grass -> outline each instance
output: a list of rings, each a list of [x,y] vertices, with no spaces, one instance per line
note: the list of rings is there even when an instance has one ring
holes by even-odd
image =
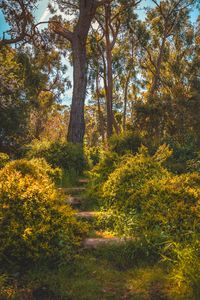
[[[149,264],[148,259],[144,260],[142,256],[136,261],[125,251],[123,247],[110,246],[95,250],[88,250],[76,257],[75,261],[69,265],[64,264],[56,269],[46,268],[41,266],[35,267],[29,272],[18,277],[18,281],[15,279],[6,281],[6,277],[0,280],[1,285],[0,300],[6,300],[10,299],[19,300],[112,300],[165,300],[186,300],[193,299],[188,289],[180,290],[171,280],[164,266],[157,262]]]

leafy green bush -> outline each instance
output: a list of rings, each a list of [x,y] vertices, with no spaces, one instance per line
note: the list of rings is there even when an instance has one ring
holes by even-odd
[[[108,180],[104,183],[103,188],[104,210],[111,212],[112,227],[120,234],[135,236],[146,239],[147,243],[157,244],[161,244],[169,239],[173,238],[179,241],[189,239],[194,230],[198,231],[199,217],[200,179],[198,174],[192,174],[174,175],[167,171],[162,165],[171,154],[171,151],[165,145],[160,147],[153,157],[149,155],[146,148],[142,147],[137,155],[133,156],[125,157],[115,170],[109,175]],[[127,222],[120,222],[121,218]]]
[[[112,173],[116,166],[119,162],[120,158],[115,152],[110,152],[108,151],[103,153],[99,163],[95,166],[93,167],[91,171],[87,172],[90,179],[90,183],[87,190],[87,197],[91,199],[91,197],[96,199],[101,198],[102,192],[102,186],[103,184],[107,179],[110,173]]]
[[[185,293],[192,289],[193,299],[199,299],[200,295],[200,275],[199,271],[200,265],[199,229],[200,211],[200,179],[198,165],[195,160],[190,161],[191,170],[197,172],[177,175],[168,171],[166,167],[166,161],[173,153],[165,144],[159,148],[155,154],[151,156],[143,145],[136,155],[126,155],[117,159],[116,163],[112,164],[112,172],[108,172],[106,168],[95,167],[97,172],[96,177],[102,179],[98,182],[102,186],[101,190],[102,210],[98,221],[102,228],[110,230],[120,236],[131,237],[136,241],[139,246],[139,252],[149,259],[161,255],[166,255],[166,247],[171,240],[174,246],[172,250],[168,251],[168,262],[172,272],[170,279],[180,287],[187,286]],[[122,258],[123,265],[130,264],[129,250],[124,258]],[[132,249],[132,254],[137,256],[137,250],[136,253]],[[115,263],[119,264],[117,258]]]
[[[62,195],[59,195],[52,180],[48,175],[54,172],[43,160],[38,160],[34,159],[29,161],[23,160],[8,163],[4,168],[0,170],[0,238],[1,242],[0,247],[0,264],[8,266],[27,267],[27,264],[35,262],[49,261],[53,262],[63,259],[71,259],[73,256],[81,240],[81,237],[85,230],[85,227],[77,221],[72,210],[69,206],[62,204]]]
[[[54,167],[59,167],[65,170],[66,171],[75,171],[78,175],[82,173],[84,169],[86,164],[85,161],[82,147],[79,145],[63,142],[52,142],[44,140],[40,141],[41,140],[34,140],[31,144],[27,146],[27,150],[26,155],[29,159],[34,157],[39,158],[45,158],[46,161]]]
[[[88,164],[88,165],[90,168],[93,167],[99,163],[100,159],[100,148],[98,147],[87,147],[87,145],[84,149],[84,151]]]
[[[145,231],[152,232],[156,235],[161,235],[167,239],[168,238],[180,241],[191,239],[193,233],[199,231],[199,208],[198,210],[200,193],[200,177],[196,174],[185,174],[181,175],[176,175],[161,179],[154,179],[148,182],[148,184],[144,187],[144,191],[140,194],[146,199],[141,202],[141,214],[143,227]]]
[[[110,139],[109,143],[110,147],[110,150],[115,152],[120,155],[123,155],[127,153],[127,152],[135,154],[141,146],[142,144],[142,138],[138,135],[137,135],[130,131],[118,135],[113,135]]]
[[[181,144],[170,141],[169,144],[171,149],[173,149],[173,153],[166,163],[165,164],[168,170],[176,174],[181,174],[191,170],[193,169],[188,169],[188,161],[195,160],[197,159],[197,150],[195,146],[192,142],[182,145]],[[194,168],[193,171],[195,171]]]
[[[9,156],[5,153],[1,153],[0,151],[0,168],[4,167],[4,166],[9,160]]]
[[[133,208],[133,204],[137,211],[137,205],[139,210],[139,203],[134,203],[133,195],[138,195],[146,182],[152,178],[156,177],[157,179],[167,175],[169,173],[162,167],[161,162],[166,159],[163,155],[169,156],[171,152],[167,147],[165,147],[166,153],[162,153],[161,149],[152,157],[148,154],[148,150],[144,146],[140,148],[139,153],[134,156],[133,155],[125,156],[123,158],[117,167],[109,176],[103,187],[103,196],[106,202],[109,206],[113,206],[112,205],[125,208],[126,206]]]
[[[36,179],[37,180],[41,180],[39,179],[47,176],[52,180],[56,182],[60,181],[62,177],[62,170],[59,168],[53,168],[48,164],[44,158],[34,158],[30,160],[23,159],[19,160],[15,160],[11,162],[5,167],[7,167],[6,169],[10,171],[15,170],[19,172],[23,175],[29,175]]]

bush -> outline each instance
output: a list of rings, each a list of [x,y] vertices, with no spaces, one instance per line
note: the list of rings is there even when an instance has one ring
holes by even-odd
[[[134,154],[135,154],[141,146],[142,144],[142,139],[140,136],[136,135],[132,132],[126,132],[119,135],[113,135],[110,139],[109,143],[110,147],[110,150],[115,152],[120,155],[123,155],[127,153],[128,152]]]
[[[172,176],[158,180],[154,179],[148,182],[144,188],[144,192],[141,192],[141,196],[144,199],[141,203],[141,213],[140,217],[142,218],[140,225],[145,234],[149,236],[153,235],[159,239],[167,240],[172,238],[176,241],[180,241],[191,240],[193,233],[199,231],[199,211],[198,211],[200,191],[200,177],[196,174],[184,175],[178,175]]]
[[[11,172],[14,170],[20,172],[23,176],[28,175],[29,175],[37,180],[39,180],[45,177],[49,177],[52,180],[56,182],[60,181],[62,177],[62,170],[59,168],[53,168],[48,164],[44,158],[34,158],[36,159],[26,160],[27,159],[15,160],[13,161],[8,164],[6,169],[10,171]]]
[[[92,198],[91,197],[96,199],[101,198],[102,192],[102,188],[103,184],[107,179],[110,173],[112,173],[116,166],[119,162],[120,158],[119,157],[116,153],[113,153],[108,151],[103,153],[99,163],[95,166],[93,167],[91,171],[87,172],[90,179],[90,183],[87,190],[88,195],[88,198]]]
[[[170,148],[173,149],[173,153],[172,155],[166,163],[165,165],[169,170],[170,171],[176,174],[187,173],[185,172],[190,171],[192,170],[187,168],[188,162],[189,161],[196,160],[197,158],[197,149],[193,143],[191,142],[187,144],[181,145],[179,143],[175,143],[171,141],[170,143],[169,141]]]
[[[199,230],[199,215],[200,179],[198,174],[194,174],[174,175],[167,171],[162,165],[172,152],[165,146],[161,146],[154,156],[148,155],[147,150],[143,147],[137,155],[126,157],[109,176],[103,187],[104,210],[111,211],[112,227],[121,234],[132,236],[138,235],[141,238],[143,238],[154,247],[156,243],[160,245],[169,239],[174,238],[179,241],[183,240],[190,239],[193,232]],[[121,222],[122,217],[127,222]]]
[[[89,167],[91,168],[98,164],[100,160],[100,148],[98,147],[85,147],[84,151],[87,161]]]
[[[0,168],[4,167],[4,166],[9,160],[9,156],[5,153],[1,153],[0,151]]]
[[[85,227],[77,221],[70,207],[63,205],[55,186],[48,174],[53,172],[48,164],[44,169],[44,161],[35,159],[30,161],[22,160],[8,163],[4,168],[0,170],[0,238],[1,242],[0,249],[0,261],[1,265],[9,266],[26,267],[31,263],[46,261],[57,262],[63,259],[71,259],[73,256],[81,240],[81,237],[85,230]]]
[[[161,162],[163,161],[162,152],[159,158],[159,150],[152,158],[148,153],[147,148],[141,146],[139,153],[134,156],[133,155],[125,156],[114,171],[109,176],[103,187],[103,196],[106,202],[109,206],[113,206],[112,205],[125,208],[126,206],[133,207],[133,202],[134,201],[130,201],[134,194],[139,194],[145,183],[145,182],[155,177],[158,178],[157,179],[167,175],[169,173],[162,167]],[[137,204],[138,204],[138,212],[139,210],[139,203],[138,203],[134,203],[135,208],[137,209]],[[169,152],[166,153],[167,157],[171,152],[166,148],[164,149]]]
[[[67,171],[75,171],[77,175],[81,175],[86,165],[85,161],[82,147],[79,145],[70,143],[62,142],[51,142],[44,140],[40,141],[35,139],[31,144],[26,147],[26,156],[29,158],[44,158],[48,163],[54,167],[59,167]]]

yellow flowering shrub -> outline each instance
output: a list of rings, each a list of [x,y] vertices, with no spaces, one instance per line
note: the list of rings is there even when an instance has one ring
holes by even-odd
[[[178,241],[190,240],[194,234],[199,232],[200,226],[199,227],[200,217],[199,211],[200,203],[200,178],[198,174],[192,174],[172,175],[166,178],[160,179],[155,179],[151,180],[146,184],[141,192],[141,213],[140,215],[141,219],[140,226],[144,232],[153,233],[159,236],[162,234],[164,238],[171,239]]]
[[[107,181],[103,185],[103,196],[106,202],[109,206],[113,204],[115,206],[121,207],[129,206],[133,207],[133,206],[137,207],[137,203],[133,204],[130,198],[132,198],[133,194],[140,192],[146,182],[154,177],[158,179],[167,176],[168,172],[164,168],[161,163],[163,160],[162,156],[159,158],[160,149],[152,158],[148,153],[148,149],[143,146],[137,154],[133,155],[125,156],[114,170],[108,177]]]
[[[193,233],[199,232],[200,210],[200,175],[196,173],[177,175],[172,174],[163,167],[165,160],[171,155],[171,151],[164,145],[159,148],[155,155],[150,156],[144,147],[141,148],[139,153],[134,156],[132,155],[124,157],[124,159],[109,176],[103,187],[103,196],[104,210],[109,211],[110,217],[114,230],[116,229],[121,234],[134,236],[136,235],[144,237],[148,240],[155,241],[159,243],[165,240],[171,239],[180,241],[190,239]],[[118,224],[119,220],[123,220]]]
[[[30,161],[21,160],[8,163],[4,168],[0,170],[0,260],[1,264],[16,264],[21,267],[33,262],[43,261],[56,261],[62,259],[70,259],[79,245],[86,228],[77,221],[72,210],[69,206],[62,204],[61,197],[58,193],[52,180],[48,175],[54,171],[46,164],[44,169],[44,161],[35,159]]]
[[[47,176],[54,181],[58,181],[61,180],[62,176],[62,170],[59,168],[53,168],[48,164],[44,158],[32,158],[34,159],[26,160],[28,159],[15,160],[11,162],[6,166],[8,171],[9,169],[12,173],[12,170],[16,170],[20,172],[23,175],[28,175],[28,174],[36,179],[40,180],[39,179]]]

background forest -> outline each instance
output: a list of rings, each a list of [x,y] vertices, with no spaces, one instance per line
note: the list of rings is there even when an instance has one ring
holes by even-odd
[[[0,8],[9,29],[0,34],[0,282],[0,299],[78,299],[200,299],[200,85],[200,20],[198,16],[199,0],[184,0],[145,1],[139,0],[89,0],[71,1],[55,0],[48,3],[49,20],[37,20],[38,0],[0,0]]]

